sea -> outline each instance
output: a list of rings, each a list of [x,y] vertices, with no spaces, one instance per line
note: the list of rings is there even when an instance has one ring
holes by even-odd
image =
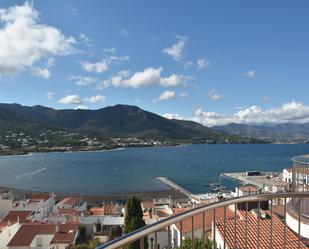
[[[33,153],[28,155],[10,156],[0,156],[0,186],[20,188],[29,190],[89,194],[108,194],[165,190],[167,187],[155,178],[162,176],[169,178],[193,193],[200,194],[210,191],[206,185],[210,182],[219,182],[221,173],[259,170],[260,171],[276,171],[281,172],[283,168],[292,167],[291,157],[309,153],[309,144],[298,145],[294,144],[285,145],[279,144],[271,144],[225,145],[190,145],[170,147],[155,147],[129,148],[106,151],[82,152],[40,153]],[[229,179],[223,179],[221,183],[230,190],[238,183]]]

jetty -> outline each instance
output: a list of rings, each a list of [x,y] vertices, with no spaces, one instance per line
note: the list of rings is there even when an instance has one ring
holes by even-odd
[[[179,185],[167,177],[158,177],[155,179],[157,179],[167,186],[178,191],[182,193],[188,197],[193,201],[198,202],[200,201],[200,198],[199,198],[195,195],[189,191]]]
[[[249,174],[252,172],[238,172],[236,173],[222,173],[220,177],[224,177],[236,180],[245,183],[243,184],[248,184],[253,185],[259,188],[263,188],[265,186],[284,186],[288,185],[288,183],[284,182],[280,176],[280,173],[276,172],[253,172],[257,174]]]

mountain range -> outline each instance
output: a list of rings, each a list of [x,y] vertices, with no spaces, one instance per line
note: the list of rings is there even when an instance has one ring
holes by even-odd
[[[255,143],[264,142],[263,140],[246,137],[227,133],[206,127],[193,121],[173,120],[167,119],[159,115],[143,110],[137,106],[121,105],[110,106],[96,110],[74,110],[70,109],[62,110],[58,110],[51,108],[38,105],[36,106],[23,106],[19,104],[0,104],[0,134],[8,131],[27,132],[34,133],[41,130],[47,129],[72,131],[84,134],[102,134],[108,137],[131,137],[164,140],[170,140],[180,142],[205,143]]]
[[[251,125],[231,123],[226,125],[213,127],[213,129],[219,131],[232,135],[245,136],[263,139],[271,142],[284,143],[309,143],[309,123],[298,124],[294,123],[289,123],[273,125]]]

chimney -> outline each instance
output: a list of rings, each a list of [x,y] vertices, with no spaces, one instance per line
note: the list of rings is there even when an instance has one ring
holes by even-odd
[[[55,228],[55,232],[58,233],[59,231],[59,224],[57,223]]]

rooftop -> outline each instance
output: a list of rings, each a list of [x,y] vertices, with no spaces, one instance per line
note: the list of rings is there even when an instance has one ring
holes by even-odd
[[[9,247],[26,246],[30,246],[35,236],[40,235],[54,235],[51,243],[73,243],[74,241],[78,226],[77,224],[58,224],[60,225],[52,224],[23,224],[8,245]]]
[[[256,216],[251,212],[247,212],[248,218],[248,232],[247,249],[255,249],[257,244],[258,239],[257,235],[258,227],[258,220]],[[275,215],[273,215],[273,232],[272,241],[274,249],[279,249],[283,248],[284,236],[284,225],[279,218]],[[269,249],[270,243],[270,236],[271,218],[266,218],[264,219],[260,219],[260,235],[261,233],[259,244],[261,249]],[[239,211],[241,218],[237,219],[236,226],[236,234],[237,248],[245,248],[245,243],[246,211]],[[226,242],[227,248],[234,248],[234,236],[235,220],[226,220]],[[286,248],[289,249],[293,249],[298,248],[298,238],[291,230],[287,229],[286,238],[287,243]],[[216,221],[216,226],[223,239],[224,229],[224,224],[223,220]],[[303,249],[307,248],[301,241],[300,248]],[[268,217],[270,217],[270,212],[266,211]]]
[[[17,222],[19,220],[20,223],[27,223],[31,222],[30,215],[31,217],[32,211],[9,211],[6,216],[5,215],[2,219],[2,222]]]

